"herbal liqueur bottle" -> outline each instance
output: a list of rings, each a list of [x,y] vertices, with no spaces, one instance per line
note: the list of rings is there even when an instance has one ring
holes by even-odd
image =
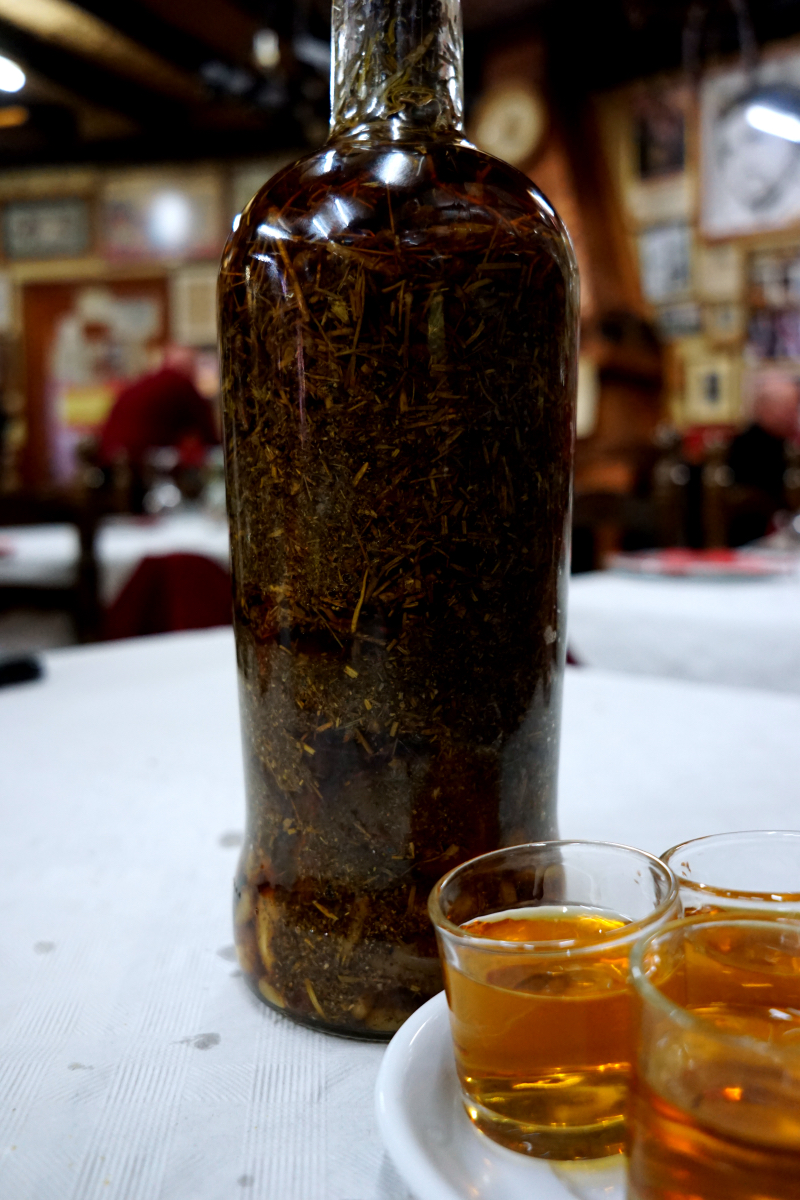
[[[332,126],[324,147],[273,177],[248,205],[224,252],[220,284],[225,433],[236,634],[248,806],[247,834],[235,886],[236,939],[242,971],[258,996],[300,1022],[351,1037],[386,1038],[442,984],[425,900],[436,878],[458,862],[499,846],[554,836],[576,367],[577,273],[568,237],[554,210],[522,173],[472,148],[462,134],[460,0],[333,0]]]

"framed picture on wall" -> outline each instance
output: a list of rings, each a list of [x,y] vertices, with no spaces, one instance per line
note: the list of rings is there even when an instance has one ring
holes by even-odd
[[[217,264],[195,264],[183,267],[173,272],[170,281],[171,337],[176,344],[195,347],[206,347],[215,346],[217,341]]]
[[[710,75],[703,84],[701,94],[701,214],[703,232],[713,237],[753,234],[782,228],[800,220],[800,144],[758,130],[749,125],[746,115],[754,80],[738,68]],[[778,84],[800,86],[800,54],[792,53],[762,62],[758,69],[757,86]]]
[[[696,272],[697,291],[700,298],[708,302],[735,302],[741,299],[745,284],[745,266],[744,257],[736,243],[727,242],[719,244],[699,245],[696,251]]]
[[[656,305],[686,296],[691,288],[691,235],[688,225],[682,221],[654,226],[642,232],[638,239],[640,270],[642,289],[647,300]]]
[[[90,223],[89,204],[85,198],[74,198],[12,201],[5,205],[3,212],[3,243],[6,256],[11,259],[74,257],[84,255],[90,247]]]
[[[683,171],[686,159],[684,98],[680,88],[651,87],[640,90],[634,101],[634,127],[636,174],[640,180],[660,179]]]
[[[691,423],[704,424],[727,423],[736,420],[740,408],[739,385],[737,365],[728,355],[706,355],[686,362],[686,382],[684,406],[684,417]]]
[[[719,303],[703,305],[703,329],[709,339],[714,342],[737,342],[744,336],[746,320],[744,306],[736,303]]]
[[[702,324],[700,306],[695,302],[690,300],[674,304],[670,304],[659,307],[656,311],[656,324],[660,334],[665,340],[670,341],[698,334],[702,328]]]
[[[661,81],[643,81],[596,100],[609,159],[614,170],[624,210],[634,225],[645,227],[675,221],[694,220],[696,204],[696,173],[686,134],[693,106],[691,88],[684,83],[665,83]]]

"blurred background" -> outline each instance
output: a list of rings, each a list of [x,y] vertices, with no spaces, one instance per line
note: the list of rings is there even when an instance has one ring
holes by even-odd
[[[224,623],[229,609],[221,450],[218,443],[215,277],[225,233],[254,192],[276,169],[323,141],[327,131],[330,15],[327,0],[81,0],[0,0],[0,650],[13,651]],[[677,547],[711,555],[750,543],[793,549],[800,532],[800,426],[800,0],[561,0],[464,0],[468,134],[475,143],[527,172],[558,209],[572,234],[582,274],[582,331],[572,571],[598,571],[624,552]]]

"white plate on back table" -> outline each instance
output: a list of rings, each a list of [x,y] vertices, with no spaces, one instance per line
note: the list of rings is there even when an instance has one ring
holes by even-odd
[[[383,1058],[376,1086],[377,1117],[383,1142],[399,1173],[419,1200],[569,1200],[623,1200],[625,1194],[624,1161],[621,1156],[582,1163],[559,1163],[534,1159],[503,1148],[477,1130],[463,1108],[454,1062],[446,997],[443,991],[424,1005],[401,1028],[390,1043]]]

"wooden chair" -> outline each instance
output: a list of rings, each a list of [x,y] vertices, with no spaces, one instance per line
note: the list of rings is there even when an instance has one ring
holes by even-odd
[[[65,586],[49,586],[42,584],[0,584],[0,611],[21,608],[68,612],[73,622],[77,640],[83,643],[97,640],[100,628],[100,610],[98,596],[98,572],[95,548],[95,541],[99,515],[91,498],[82,503],[65,496],[12,495],[0,496],[0,527],[63,524],[74,525],[78,532],[80,549],[73,583]]]

